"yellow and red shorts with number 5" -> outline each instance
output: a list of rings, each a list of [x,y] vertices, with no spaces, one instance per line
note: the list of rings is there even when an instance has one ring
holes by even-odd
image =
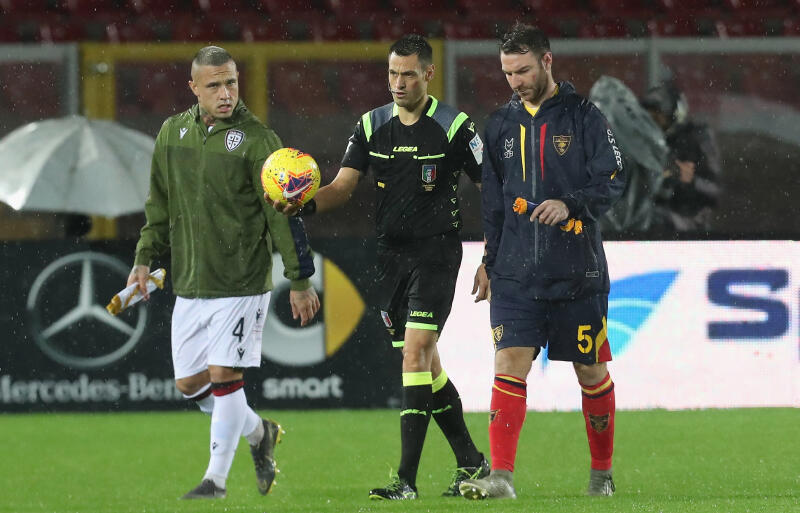
[[[524,347],[547,348],[548,359],[589,364],[613,360],[607,335],[608,294],[604,292],[593,292],[581,297],[570,299],[539,299],[528,296],[518,288],[500,286],[492,281],[492,300],[490,306],[490,319],[495,350],[510,347]]]

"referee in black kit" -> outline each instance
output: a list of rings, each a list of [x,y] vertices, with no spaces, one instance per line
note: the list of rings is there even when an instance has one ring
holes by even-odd
[[[381,314],[394,346],[403,349],[401,428],[401,461],[397,472],[386,487],[372,489],[368,494],[371,499],[401,500],[417,498],[416,477],[425,437],[431,414],[444,433],[455,454],[457,469],[444,496],[460,496],[458,486],[465,479],[486,476],[489,471],[488,462],[475,446],[464,422],[461,400],[455,387],[442,368],[436,344],[451,308],[462,254],[459,232],[461,225],[457,192],[459,177],[462,170],[480,187],[483,145],[475,125],[466,114],[440,102],[426,91],[434,73],[431,46],[422,36],[408,34],[390,46],[388,61],[388,80],[393,102],[365,113],[358,122],[348,144],[339,172],[332,182],[319,190],[314,199],[298,211],[296,206],[273,203],[276,209],[288,215],[307,215],[331,209],[348,201],[360,178],[371,167],[377,196],[378,284]],[[482,265],[476,274],[475,285],[479,299],[486,294],[488,280]]]

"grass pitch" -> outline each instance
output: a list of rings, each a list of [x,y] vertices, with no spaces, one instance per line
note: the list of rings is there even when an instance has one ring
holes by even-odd
[[[583,495],[588,479],[588,450],[581,413],[529,413],[521,438],[515,476],[518,501],[475,501],[438,497],[447,485],[455,463],[448,445],[432,422],[418,477],[419,501],[372,502],[367,499],[368,488],[384,485],[399,460],[399,422],[396,410],[283,412],[263,412],[282,423],[287,433],[275,452],[280,472],[272,492],[264,498],[258,494],[247,444],[242,440],[228,481],[228,499],[213,501],[181,501],[177,498],[200,482],[207,464],[209,418],[196,411],[170,413],[1,415],[0,512],[106,513],[185,512],[480,512],[525,513],[544,512],[800,512],[800,409],[740,409],[691,411],[624,411],[617,414],[615,464],[616,495],[611,498],[590,498]],[[468,414],[467,420],[479,448],[488,453],[487,414]]]

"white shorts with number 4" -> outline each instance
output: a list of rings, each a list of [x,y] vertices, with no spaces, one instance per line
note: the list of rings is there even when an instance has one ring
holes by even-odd
[[[206,299],[177,297],[172,317],[172,353],[175,379],[189,377],[204,371],[211,365],[235,368],[256,367],[260,365],[263,326],[268,309],[270,292],[261,295]]]

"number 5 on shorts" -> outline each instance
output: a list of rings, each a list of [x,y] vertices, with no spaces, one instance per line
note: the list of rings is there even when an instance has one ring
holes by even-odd
[[[588,334],[587,331],[591,330],[591,325],[579,325],[577,335],[578,344],[578,349],[584,354],[588,353],[592,350],[593,346],[593,341],[591,335]],[[585,347],[581,342],[585,341]]]

